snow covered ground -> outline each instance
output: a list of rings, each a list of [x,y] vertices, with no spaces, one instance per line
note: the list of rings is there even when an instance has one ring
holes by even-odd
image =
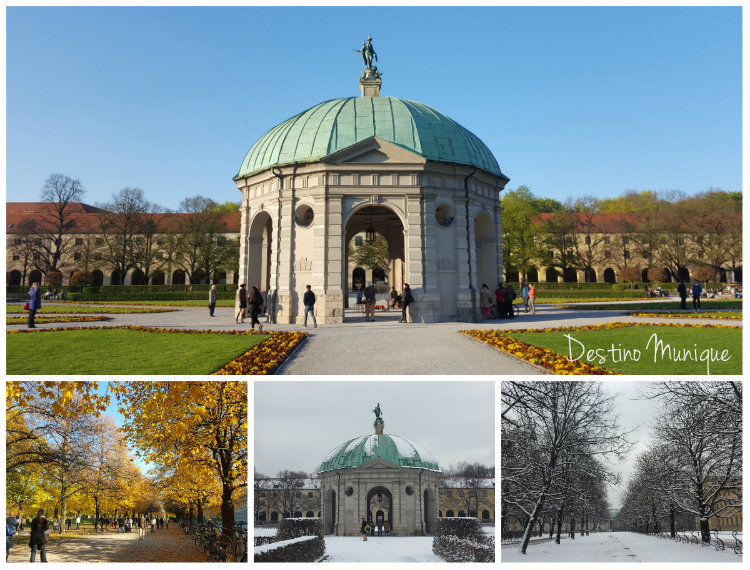
[[[522,555],[518,544],[501,546],[501,562],[643,562],[681,562],[738,563],[742,559],[731,550],[717,551],[713,546],[703,547],[699,544],[685,544],[634,533],[616,532],[618,533],[600,533],[587,536],[577,536],[575,540],[564,538],[559,546],[552,541],[532,544],[528,547],[526,555]]]
[[[276,527],[267,528],[263,527],[257,527],[252,530],[255,537],[265,536],[275,536],[277,532]]]
[[[366,543],[357,537],[345,537],[325,536],[327,558],[323,562],[445,562],[442,558],[432,553],[433,537],[368,537]]]

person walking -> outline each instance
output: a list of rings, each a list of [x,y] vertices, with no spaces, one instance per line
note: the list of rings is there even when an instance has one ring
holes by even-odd
[[[683,280],[681,280],[677,288],[678,293],[680,298],[680,309],[686,310],[687,289]]]
[[[306,287],[306,291],[303,297],[304,311],[304,326],[307,327],[308,314],[311,314],[313,322],[314,328],[317,328],[317,323],[315,315],[314,308],[316,297],[314,293],[311,289],[311,285],[307,284]]]
[[[529,307],[528,303],[529,297],[529,288],[528,284],[524,281],[521,288],[521,296],[523,301],[525,312],[528,313],[529,311]]]
[[[536,293],[536,289],[533,283],[530,283],[529,286],[529,302],[528,300],[529,309],[532,315],[535,314],[535,305]]]
[[[216,305],[217,300],[217,296],[216,285],[211,285],[209,292],[209,306],[208,304],[209,312],[209,316],[214,318],[214,313]]]
[[[76,517],[76,530],[80,530],[80,524],[81,518],[79,513]]]
[[[376,294],[376,290],[374,286],[372,281],[370,281],[364,291],[365,305],[365,320],[371,322],[375,322],[374,315],[375,300]]]
[[[35,562],[36,552],[40,551],[40,562],[47,563],[46,553],[47,535],[50,533],[48,521],[44,516],[44,512],[41,508],[37,513],[37,516],[31,521],[29,545],[31,550],[30,558],[30,562]]]
[[[367,541],[367,533],[369,529],[369,525],[367,523],[366,518],[362,517],[360,533],[361,533],[363,541]]]
[[[397,305],[399,300],[399,296],[395,286],[392,286],[392,288],[390,294],[391,301],[390,304],[390,308],[396,308],[396,304]]]
[[[249,296],[248,302],[251,319],[251,329],[255,331],[255,325],[258,324],[258,330],[262,331],[263,328],[258,318],[263,303],[263,299],[258,286],[254,285],[251,289]]]
[[[238,288],[236,293],[235,302],[235,320],[238,325],[244,323],[245,314],[247,306],[247,295],[246,284],[242,283]]]
[[[399,323],[407,323],[407,308],[414,300],[408,283],[404,283],[404,288],[401,295],[401,301],[402,315]]]
[[[9,510],[6,510],[6,562],[7,562],[9,555],[10,550],[13,546],[13,536],[17,534],[17,526],[18,522],[16,518],[12,514]]]
[[[700,309],[700,301],[702,290],[701,284],[697,281],[695,281],[692,287],[693,307],[694,308]]]
[[[154,533],[155,531],[156,522],[156,518],[152,515],[151,522],[150,520],[151,533]]]
[[[141,516],[138,520],[139,536],[139,540],[143,540],[145,538],[145,534],[146,520],[145,515],[141,515]]]
[[[29,305],[28,328],[36,328],[34,321],[37,310],[41,309],[40,283],[34,281],[29,292]]]

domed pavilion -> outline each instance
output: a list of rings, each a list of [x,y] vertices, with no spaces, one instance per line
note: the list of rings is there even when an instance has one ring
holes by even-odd
[[[419,102],[380,95],[381,75],[369,62],[360,79],[361,96],[324,101],[284,121],[264,134],[248,151],[234,180],[242,193],[241,214],[240,280],[259,287],[268,294],[268,310],[274,323],[301,324],[304,318],[303,296],[308,283],[316,294],[316,313],[321,323],[343,323],[344,310],[358,277],[349,264],[349,248],[355,237],[364,235],[368,243],[381,235],[388,244],[388,267],[384,281],[401,292],[404,282],[410,285],[415,302],[409,308],[412,322],[475,321],[479,312],[479,289],[484,282],[493,288],[502,274],[501,213],[499,195],[509,180],[486,145],[469,130],[436,109]]]
[[[363,516],[372,526],[381,526],[394,536],[426,535],[432,533],[438,512],[438,480],[441,472],[437,460],[422,447],[400,436],[384,433],[384,422],[379,404],[375,409],[374,434],[366,434],[345,441],[332,450],[323,460],[318,470],[321,487],[321,511],[324,533],[345,536],[359,535]]]

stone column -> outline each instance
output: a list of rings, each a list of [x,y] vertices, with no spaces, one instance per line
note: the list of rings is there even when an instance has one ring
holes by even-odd
[[[344,315],[344,275],[347,269],[343,267],[344,257],[344,232],[342,214],[342,197],[338,195],[332,196],[326,195],[323,207],[323,218],[324,222],[315,228],[315,263],[321,263],[321,293],[316,300],[316,305],[318,318],[322,323],[331,324],[342,323]]]

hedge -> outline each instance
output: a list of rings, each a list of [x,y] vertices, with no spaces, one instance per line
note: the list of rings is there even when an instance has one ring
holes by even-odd
[[[325,542],[322,536],[299,536],[299,537],[254,547],[254,562],[313,562],[322,557],[325,553]]]
[[[495,562],[495,549],[494,538],[486,536],[483,532],[481,522],[475,517],[447,517],[437,519],[432,549],[434,553],[444,558],[449,562]]]
[[[304,518],[284,518],[279,524],[276,536],[277,540],[282,541],[303,536],[322,536],[322,527],[321,518],[306,517]]]

